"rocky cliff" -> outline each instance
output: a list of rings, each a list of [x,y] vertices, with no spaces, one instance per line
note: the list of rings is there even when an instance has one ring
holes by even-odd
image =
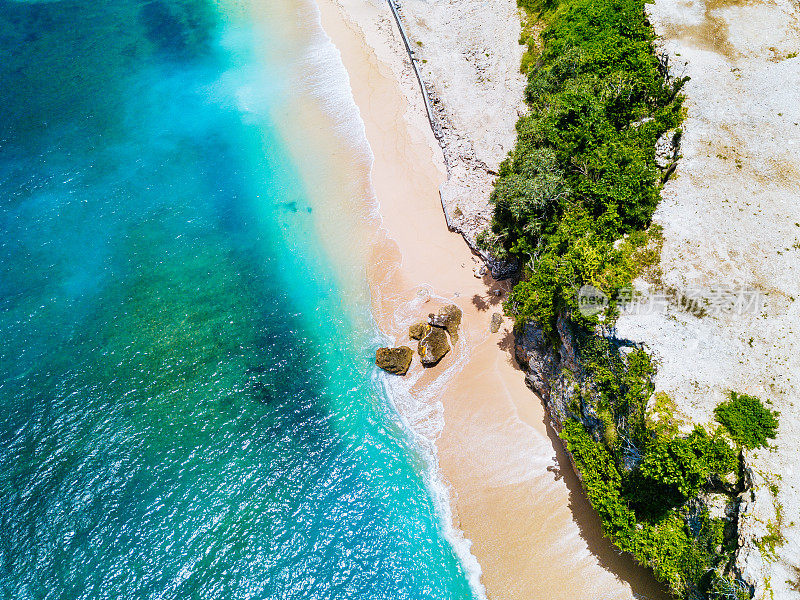
[[[765,476],[753,467],[747,453],[741,455],[740,476],[722,480],[712,479],[696,497],[690,499],[680,510],[689,530],[696,531],[703,514],[725,522],[725,544],[737,546],[734,563],[720,567],[720,571],[734,579],[746,594],[761,597],[765,589],[763,578],[765,545],[761,541],[774,535],[774,524],[781,520],[780,508]],[[597,410],[601,403],[598,383],[588,372],[576,338],[576,331],[567,319],[562,316],[557,321],[558,339],[555,343],[545,337],[541,328],[532,323],[525,326],[515,338],[515,357],[525,372],[526,383],[544,402],[555,430],[560,433],[569,419],[578,420],[597,442],[608,438],[607,424]],[[643,349],[642,344],[607,336],[611,350],[621,358],[636,349]],[[635,451],[624,454],[623,470],[636,468],[639,457]],[[584,481],[581,472],[573,461],[573,466],[579,478]]]

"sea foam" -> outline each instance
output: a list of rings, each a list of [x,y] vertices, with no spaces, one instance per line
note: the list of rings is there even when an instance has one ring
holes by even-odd
[[[438,511],[442,533],[451,545],[465,570],[471,589],[477,598],[485,600],[486,594],[481,579],[481,567],[471,550],[472,543],[454,523],[449,487],[445,482],[439,463],[435,441],[444,427],[444,409],[439,397],[448,382],[462,370],[469,358],[466,339],[462,336],[454,350],[456,358],[423,393],[411,391],[419,375],[402,379],[375,371],[374,383],[423,460],[424,466],[421,475]],[[351,145],[352,150],[363,166],[371,172],[374,161],[374,156],[367,140],[365,124],[354,98],[349,75],[343,62],[341,53],[323,27],[320,10],[315,4],[307,3],[307,20],[317,25],[305,54],[302,81],[305,91],[317,99],[332,118],[337,133]],[[432,286],[424,286],[414,298],[393,316],[396,324],[405,329],[411,324],[418,305],[433,299],[444,302],[448,299],[434,295]],[[374,216],[380,217],[378,200],[373,192],[363,200]],[[396,343],[380,332],[375,322],[375,335],[372,341],[373,346]]]

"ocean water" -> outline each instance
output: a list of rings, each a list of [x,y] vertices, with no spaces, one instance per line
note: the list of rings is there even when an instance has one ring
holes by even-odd
[[[242,3],[198,0],[0,1],[0,349],[0,597],[11,599],[199,599],[473,599],[466,570],[448,539],[424,474],[429,467],[395,414],[370,360],[378,338],[362,296],[346,293],[316,237],[315,207],[275,122],[276,103],[285,101],[285,73],[261,58],[277,48],[282,31],[252,24],[252,8]]]

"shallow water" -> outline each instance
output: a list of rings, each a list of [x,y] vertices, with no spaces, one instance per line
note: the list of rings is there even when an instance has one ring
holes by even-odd
[[[92,2],[0,2],[0,312],[0,591],[3,597],[23,599],[264,598],[450,599],[472,597],[462,566],[446,538],[422,475],[427,468],[384,396],[369,359],[377,338],[362,294],[346,294],[315,236],[314,203],[273,122],[274,108],[286,92],[285,72],[257,58],[277,47],[281,32],[252,26],[246,4],[182,0]]]

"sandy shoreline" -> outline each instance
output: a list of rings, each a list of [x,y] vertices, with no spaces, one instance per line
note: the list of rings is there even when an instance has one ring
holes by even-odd
[[[408,345],[407,326],[445,302],[456,302],[464,312],[463,332],[456,348],[434,369],[424,372],[417,363],[405,379],[393,381],[407,399],[397,407],[415,430],[435,443],[442,476],[449,486],[454,522],[472,543],[471,552],[482,567],[481,581],[490,599],[601,598],[665,597],[648,573],[615,551],[601,535],[598,520],[586,502],[568,462],[549,428],[542,403],[525,387],[523,375],[512,359],[510,323],[507,318],[499,334],[490,334],[489,323],[505,295],[504,284],[472,275],[477,262],[460,236],[447,231],[438,191],[446,176],[442,155],[427,122],[421,99],[390,18],[388,7],[382,2],[318,0],[323,27],[341,53],[374,157],[371,180],[380,207],[381,227],[375,234],[369,272],[374,317],[385,334]]]

